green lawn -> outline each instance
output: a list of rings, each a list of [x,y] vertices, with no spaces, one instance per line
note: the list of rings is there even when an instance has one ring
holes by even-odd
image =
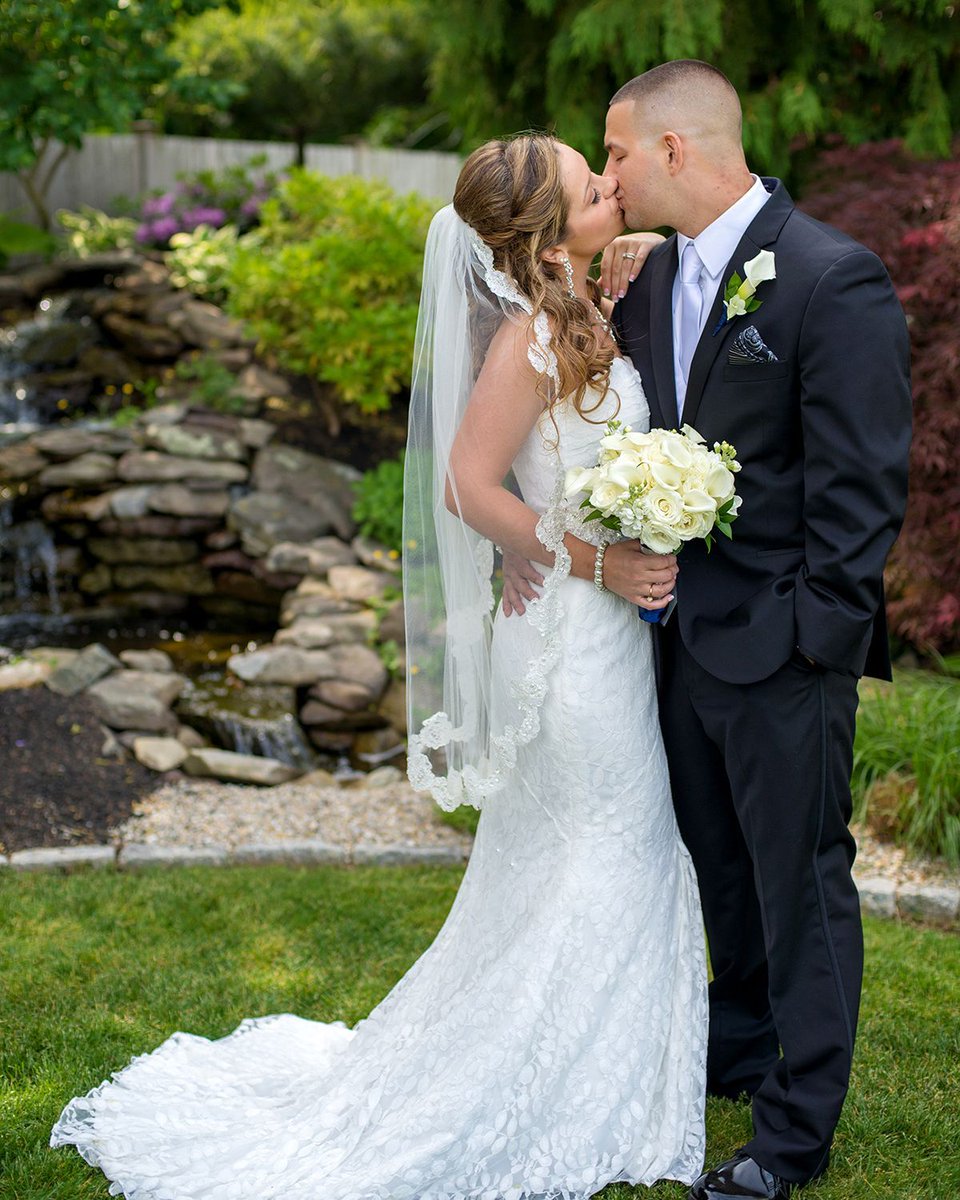
[[[245,1016],[290,1010],[315,1019],[355,1021],[367,1013],[432,939],[451,902],[461,874],[458,868],[293,869],[274,867],[61,876],[0,875],[0,1197],[4,1200],[84,1200],[108,1197],[106,1181],[71,1150],[48,1150],[48,1132],[63,1103],[179,1028],[214,1037],[227,1033]],[[808,1194],[818,1200],[951,1200],[960,1193],[960,940],[954,935],[871,921],[867,926],[868,968],[856,1072],[837,1141],[833,1171]],[[709,1109],[710,1159],[723,1158],[749,1135],[746,1108],[712,1101]],[[665,1184],[636,1194],[658,1200],[682,1198],[683,1188]],[[634,1190],[617,1185],[603,1192],[605,1200],[625,1200]]]

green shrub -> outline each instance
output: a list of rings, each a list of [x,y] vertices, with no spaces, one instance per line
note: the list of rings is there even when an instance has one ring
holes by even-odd
[[[174,233],[169,239],[170,249],[164,256],[174,285],[216,303],[222,303],[227,296],[230,274],[237,245],[238,232],[236,226],[228,224],[218,229],[202,223],[191,232]]]
[[[233,373],[213,356],[199,354],[194,357],[181,358],[174,369],[176,378],[191,384],[190,399],[192,403],[222,412],[241,415],[246,411],[247,400],[238,389],[237,380]]]
[[[137,222],[131,218],[122,216],[112,217],[103,211],[87,205],[82,205],[78,211],[62,209],[55,214],[64,232],[60,240],[61,250],[69,257],[83,259],[99,253],[120,252],[133,252],[136,247],[135,239]]]
[[[278,195],[263,204],[260,228],[240,240],[231,279],[228,309],[236,316],[248,321],[263,351],[274,356],[280,368],[332,384],[339,399],[368,413],[385,409],[409,379],[418,303],[425,235],[434,206],[415,195],[399,196],[385,185],[351,177],[330,178],[299,169],[282,185]]]
[[[864,693],[858,718],[854,758],[853,786],[856,819],[881,826],[914,851],[942,856],[955,865],[960,864],[960,680],[922,672],[898,672],[893,686]]]
[[[56,241],[52,236],[33,225],[12,220],[0,213],[0,268],[5,267],[11,255],[24,254],[39,254],[47,257],[56,249]]]
[[[384,461],[365,473],[354,485],[356,499],[353,509],[353,517],[362,536],[370,538],[384,545],[390,550],[400,552],[402,544],[402,529],[404,453],[397,458]]]

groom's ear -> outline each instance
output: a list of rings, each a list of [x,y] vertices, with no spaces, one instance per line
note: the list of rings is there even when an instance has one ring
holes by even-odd
[[[673,131],[667,131],[662,136],[662,145],[665,155],[666,164],[668,172],[673,175],[677,173],[683,165],[684,157],[684,149],[682,137]]]

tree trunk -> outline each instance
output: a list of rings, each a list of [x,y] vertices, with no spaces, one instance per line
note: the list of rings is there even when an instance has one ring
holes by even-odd
[[[54,156],[45,173],[42,172],[43,161],[50,145],[50,140],[45,138],[31,167],[18,173],[18,178],[33,208],[41,228],[46,232],[50,232],[51,216],[47,203],[47,195],[54,176],[69,152],[69,147],[63,144]]]

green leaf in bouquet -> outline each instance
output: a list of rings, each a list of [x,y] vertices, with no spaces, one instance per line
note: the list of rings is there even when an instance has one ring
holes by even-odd
[[[731,497],[718,508],[717,513],[717,521],[727,521],[728,517],[730,522],[736,518],[736,514],[730,516],[735,497]]]
[[[730,301],[736,294],[743,282],[739,273],[734,272],[727,284],[725,295],[725,300]]]
[[[746,303],[746,312],[749,313],[754,311],[760,307],[763,302],[754,296]]]
[[[615,531],[619,531],[619,521],[613,516],[602,519],[601,524],[605,527]]]
[[[602,513],[597,510],[592,510],[589,514],[584,520],[587,522],[598,520],[602,517]]]

